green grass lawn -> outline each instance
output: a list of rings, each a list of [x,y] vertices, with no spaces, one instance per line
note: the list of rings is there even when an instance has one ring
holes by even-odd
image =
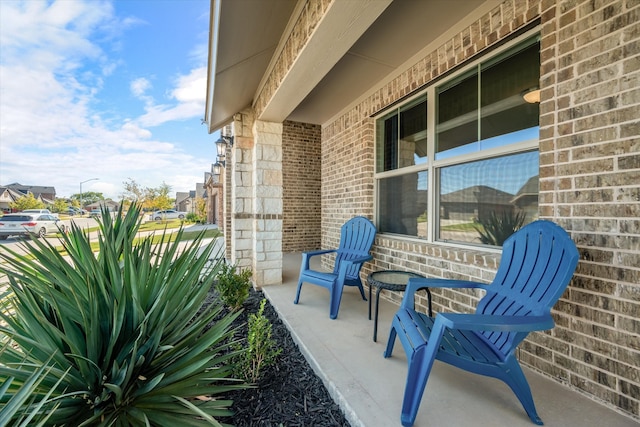
[[[141,225],[139,232],[161,231],[153,236],[152,241],[155,244],[159,243],[162,238],[163,230],[167,229],[169,236],[168,241],[172,242],[176,240],[178,236],[177,229],[179,229],[183,221],[177,220],[169,220],[171,221],[149,222]],[[223,235],[218,228],[211,228],[206,230],[184,231],[181,237],[181,241],[186,241],[195,239],[200,233],[204,232],[204,238],[216,238]],[[99,247],[98,242],[92,242],[91,246],[94,251],[97,251]],[[99,227],[98,226],[85,229],[90,232],[98,231]],[[65,251],[62,246],[55,247],[60,253],[64,255]],[[57,237],[61,237],[58,233]]]
[[[470,232],[474,232],[478,230],[479,227],[482,231],[482,227],[480,224],[476,224],[472,222],[469,223],[453,224],[451,225],[443,226],[442,225],[441,230],[451,231]]]

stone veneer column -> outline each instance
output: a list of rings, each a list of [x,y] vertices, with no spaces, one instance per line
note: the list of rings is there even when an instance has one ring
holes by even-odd
[[[225,229],[225,237],[228,250],[228,256],[233,264],[237,264],[242,269],[253,268],[253,246],[254,234],[253,217],[254,207],[253,203],[254,183],[254,175],[253,164],[255,144],[252,132],[254,117],[253,110],[246,110],[235,115],[233,124],[234,140],[234,145],[228,154],[226,176],[228,183],[225,187],[227,199],[224,204],[228,210],[228,231]]]
[[[256,120],[253,125],[254,145],[253,168],[252,205],[254,210],[253,221],[253,278],[256,286],[281,284],[282,280],[283,194],[282,151],[282,139],[283,125],[279,123],[264,122]]]

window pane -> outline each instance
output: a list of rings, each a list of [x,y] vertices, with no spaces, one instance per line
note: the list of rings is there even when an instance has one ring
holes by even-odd
[[[400,111],[400,139],[399,166],[403,167],[426,163],[427,159],[427,106],[426,99],[422,98],[415,105],[411,105]]]
[[[398,118],[397,111],[378,120],[376,132],[377,138],[377,151],[376,168],[377,172],[392,170],[397,169],[398,139]]]
[[[395,110],[391,113],[377,121],[376,127],[376,173],[426,163],[427,159],[427,136],[426,95],[403,107]]]
[[[448,157],[473,151],[477,151],[477,147],[474,143],[478,141],[478,76],[475,72],[441,89],[438,94],[437,132],[436,159]]]
[[[527,103],[523,98],[523,94],[532,89],[538,89],[540,74],[539,43],[536,43],[513,55],[494,61],[481,71],[481,140],[495,139],[487,142],[493,146],[505,145],[523,140],[522,136],[508,134],[528,129],[534,129],[534,138],[538,138],[539,112],[539,103]],[[503,135],[502,139],[494,138]]]
[[[428,198],[427,171],[420,172],[382,179],[378,181],[378,201],[379,205],[378,226],[380,232],[394,233],[425,238],[427,237],[427,202]]]
[[[513,232],[513,228],[508,228],[515,222],[521,226],[538,218],[538,184],[539,156],[537,151],[533,151],[456,165],[439,169],[440,194],[439,201],[439,240],[445,240],[487,244],[501,246],[505,238]],[[483,238],[489,231],[493,235],[489,239]]]

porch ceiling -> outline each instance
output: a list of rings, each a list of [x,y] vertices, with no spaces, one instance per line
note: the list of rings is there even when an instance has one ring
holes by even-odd
[[[318,124],[325,123],[391,74],[399,67],[432,43],[441,43],[440,38],[452,28],[470,22],[473,16],[477,16],[477,9],[486,10],[498,4],[497,0],[350,0],[336,2],[314,30],[314,34],[277,90],[271,97],[259,119],[278,122],[289,120]],[[233,114],[253,104],[279,45],[304,4],[304,0],[212,0],[209,70],[205,118],[211,133],[230,121]]]

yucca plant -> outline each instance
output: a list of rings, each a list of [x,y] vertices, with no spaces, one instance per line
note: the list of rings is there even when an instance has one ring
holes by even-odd
[[[477,221],[474,225],[479,235],[481,243],[498,246],[502,246],[506,239],[522,227],[526,218],[525,212],[521,211],[506,210],[499,213],[492,211],[486,219]]]
[[[61,237],[65,252],[64,257],[50,242],[35,240],[25,242],[27,256],[8,250],[0,254],[0,271],[8,276],[9,290],[0,301],[0,383],[8,383],[0,400],[4,405],[37,375],[39,382],[29,384],[31,395],[16,412],[14,419],[24,419],[25,414],[47,416],[46,425],[101,426],[185,426],[218,425],[217,418],[230,415],[230,401],[215,397],[229,390],[244,387],[244,383],[230,379],[231,367],[228,362],[234,356],[231,324],[238,313],[222,316],[220,301],[205,307],[204,302],[219,268],[204,268],[212,257],[223,258],[218,254],[213,254],[214,242],[202,246],[202,235],[190,242],[180,242],[182,229],[172,243],[164,233],[160,243],[152,243],[152,237],[136,239],[139,222],[139,207],[134,204],[125,215],[121,211],[112,218],[105,210],[100,223],[99,252],[93,253],[88,233],[73,225],[71,233]]]
[[[6,426],[10,424],[16,427],[38,427],[46,425],[47,420],[56,408],[57,403],[51,401],[50,397],[54,390],[52,389],[46,396],[38,396],[35,392],[39,384],[46,376],[51,368],[49,365],[43,365],[31,374],[26,381],[14,384],[15,377],[4,378],[0,378],[0,401],[6,400],[4,396],[12,385],[14,390],[11,395],[0,410],[0,426]],[[40,408],[52,402],[54,406],[45,414],[39,412]],[[8,343],[4,343],[4,347],[0,348],[0,359],[7,347]],[[30,405],[30,410],[27,414],[23,409],[26,405]],[[63,376],[58,381],[62,380]]]

